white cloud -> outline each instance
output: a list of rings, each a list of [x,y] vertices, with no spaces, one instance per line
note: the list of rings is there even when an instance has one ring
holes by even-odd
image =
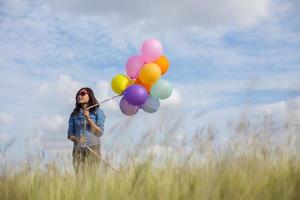
[[[247,92],[275,92],[300,92],[300,83],[298,77],[300,72],[285,72],[287,73],[275,74],[270,75],[268,74],[262,74],[258,77],[255,77],[247,79],[236,78],[213,80],[200,80],[185,82],[176,82],[176,86],[180,93],[182,103],[187,107],[191,107],[203,109],[203,108],[208,109],[212,106],[217,105],[222,105],[233,100],[237,97],[247,97]],[[247,99],[243,103],[252,103],[250,102],[246,102]]]
[[[55,116],[45,116],[41,117],[41,121],[42,125],[46,130],[48,129],[52,131],[56,131],[65,129],[67,122],[67,121],[63,116],[57,115],[53,115]]]
[[[289,125],[296,126],[300,126],[300,96],[296,98],[290,99],[286,101],[281,101],[276,103],[259,106],[257,110],[262,112],[263,113],[274,116],[277,119],[281,120],[281,122]]]
[[[26,0],[2,0],[2,2],[0,4],[4,8],[3,11],[7,14],[9,14],[13,16],[18,17],[24,15],[26,11],[28,11],[30,9],[30,5],[32,1]]]
[[[0,112],[0,125],[11,124],[14,119],[13,115],[10,114],[5,112]]]
[[[274,141],[283,146],[288,153],[294,153],[295,155],[299,155],[300,149],[300,139],[299,135],[300,121],[300,96],[288,100],[275,103],[258,106],[255,107],[256,114],[262,116],[264,115],[271,116],[268,126],[272,126],[273,130],[271,129],[273,137],[274,137]],[[270,131],[269,129],[265,131]]]
[[[178,89],[174,88],[172,93],[170,97],[164,100],[160,100],[160,102],[162,107],[177,107],[181,105],[182,101],[182,96]]]
[[[43,95],[43,94],[47,94],[49,90],[49,84],[48,83],[44,83],[40,85],[38,89],[38,92]]]
[[[239,0],[241,1],[231,0],[222,1],[214,0],[194,0],[182,1],[178,0],[174,1],[167,0],[163,1],[159,0],[155,0],[150,2],[134,0],[124,1],[110,1],[104,0],[100,1],[96,0],[83,1],[77,0],[67,0],[61,1],[55,0],[51,0],[50,5],[56,10],[68,10],[78,13],[97,15],[122,24],[130,24],[132,23],[146,25],[153,27],[171,27],[173,28],[191,26],[247,26],[255,24],[261,17],[265,17],[269,15],[269,0]]]
[[[44,100],[52,100],[49,102],[55,102],[61,105],[73,106],[75,103],[75,95],[78,90],[82,87],[83,87],[81,83],[77,81],[72,79],[69,75],[63,74],[59,74],[61,75],[58,75],[57,79],[50,82],[45,82],[40,85],[39,85],[38,89],[37,89],[40,95],[46,99]]]
[[[97,100],[100,102],[111,98],[117,94],[113,93],[111,87],[110,82],[106,81],[102,80],[104,81],[98,81],[96,85],[96,89],[95,89],[94,93],[97,97]],[[102,104],[101,107],[114,111],[118,110],[118,103],[120,99],[121,98],[115,98],[115,99],[108,101]]]
[[[38,131],[34,133],[35,134],[29,135],[31,136],[27,138],[26,143],[27,150],[31,151],[32,150],[37,150],[44,149],[45,146],[42,141],[42,138],[44,134],[42,131]]]
[[[58,87],[59,94],[64,95],[66,95],[68,97],[68,101],[71,103],[75,101],[75,95],[78,89],[79,91],[80,87],[80,84],[76,81],[72,80],[72,78],[70,76],[61,74],[60,76],[59,74],[59,79],[56,86]]]
[[[269,76],[263,75],[251,81],[248,80],[248,83],[252,83],[252,85],[246,85],[246,88],[250,89],[261,90],[291,90],[300,91],[300,80],[296,77],[299,76],[299,72],[294,72],[292,73],[285,73]]]
[[[1,144],[5,144],[7,142],[12,139],[12,136],[9,134],[5,132],[0,132],[0,142]]]

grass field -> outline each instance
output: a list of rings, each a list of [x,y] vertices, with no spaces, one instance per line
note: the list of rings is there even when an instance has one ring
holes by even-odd
[[[62,170],[54,163],[42,167],[30,157],[20,164],[2,163],[0,182],[0,200],[14,200],[25,199],[32,200],[51,199],[55,200],[84,199],[170,199],[174,200],[179,199],[261,199],[265,200],[272,199],[300,199],[300,165],[291,136],[284,145],[271,145],[267,138],[272,138],[267,134],[256,133],[241,137],[244,139],[233,139],[222,149],[214,148],[211,141],[213,137],[200,138],[198,143],[194,144],[191,152],[183,159],[179,159],[181,156],[180,152],[172,151],[158,158],[152,155],[144,156],[139,156],[138,152],[129,156],[126,162],[118,163],[118,172],[102,165],[100,169],[87,168],[77,177],[72,170]],[[197,141],[197,136],[192,139]]]

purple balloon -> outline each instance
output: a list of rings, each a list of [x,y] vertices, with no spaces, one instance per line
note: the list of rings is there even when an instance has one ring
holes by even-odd
[[[124,98],[125,97],[123,97],[120,102],[119,105],[121,112],[125,114],[126,115],[131,116],[137,113],[139,109],[139,106],[135,106],[128,103]]]
[[[124,97],[126,101],[130,104],[137,106],[139,106],[143,105],[146,101],[148,97],[148,94],[145,88],[144,87],[137,84],[134,84],[126,89],[124,93]]]

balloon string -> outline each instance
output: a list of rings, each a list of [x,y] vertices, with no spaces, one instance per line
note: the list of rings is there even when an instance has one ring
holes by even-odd
[[[91,151],[95,156],[107,166],[114,170],[114,171],[119,172],[120,172],[120,171],[105,160],[97,153],[92,149],[88,146],[87,145],[87,149]]]
[[[117,95],[103,101],[101,101],[101,102],[91,106],[85,109],[87,109],[88,110],[94,107],[100,105],[98,104],[102,104],[109,101],[114,99],[123,95],[123,93],[118,95]]]
[[[124,94],[121,94],[114,96],[99,103],[101,104],[111,100],[118,97],[122,96]]]
[[[114,167],[102,158],[99,154],[94,151],[88,146],[86,146],[88,150],[92,152],[92,153],[96,155],[96,157],[100,160],[106,165],[110,167],[112,169],[117,172],[119,172],[119,170]],[[104,103],[118,97],[123,95],[123,93],[118,95],[117,95],[105,100],[100,102],[100,104]],[[86,119],[85,117],[84,124],[84,130],[83,134],[85,137],[86,131]],[[91,108],[99,105],[98,103],[94,105],[87,108],[87,110],[91,109]]]

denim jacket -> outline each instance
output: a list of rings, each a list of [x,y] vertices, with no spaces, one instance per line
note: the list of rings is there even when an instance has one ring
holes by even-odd
[[[68,122],[69,126],[68,127],[68,136],[72,135],[77,137],[81,137],[85,135],[87,140],[86,145],[89,146],[97,144],[101,143],[100,142],[100,138],[93,133],[91,131],[91,127],[87,121],[86,122],[86,130],[84,130],[84,124],[86,119],[83,113],[83,109],[80,109],[79,114],[75,115],[70,114],[69,120]],[[94,111],[90,113],[90,117],[93,122],[103,130],[101,131],[100,136],[103,134],[104,130],[104,124],[106,117],[102,109],[98,108]],[[79,144],[75,143],[74,142],[74,146],[79,146]]]

